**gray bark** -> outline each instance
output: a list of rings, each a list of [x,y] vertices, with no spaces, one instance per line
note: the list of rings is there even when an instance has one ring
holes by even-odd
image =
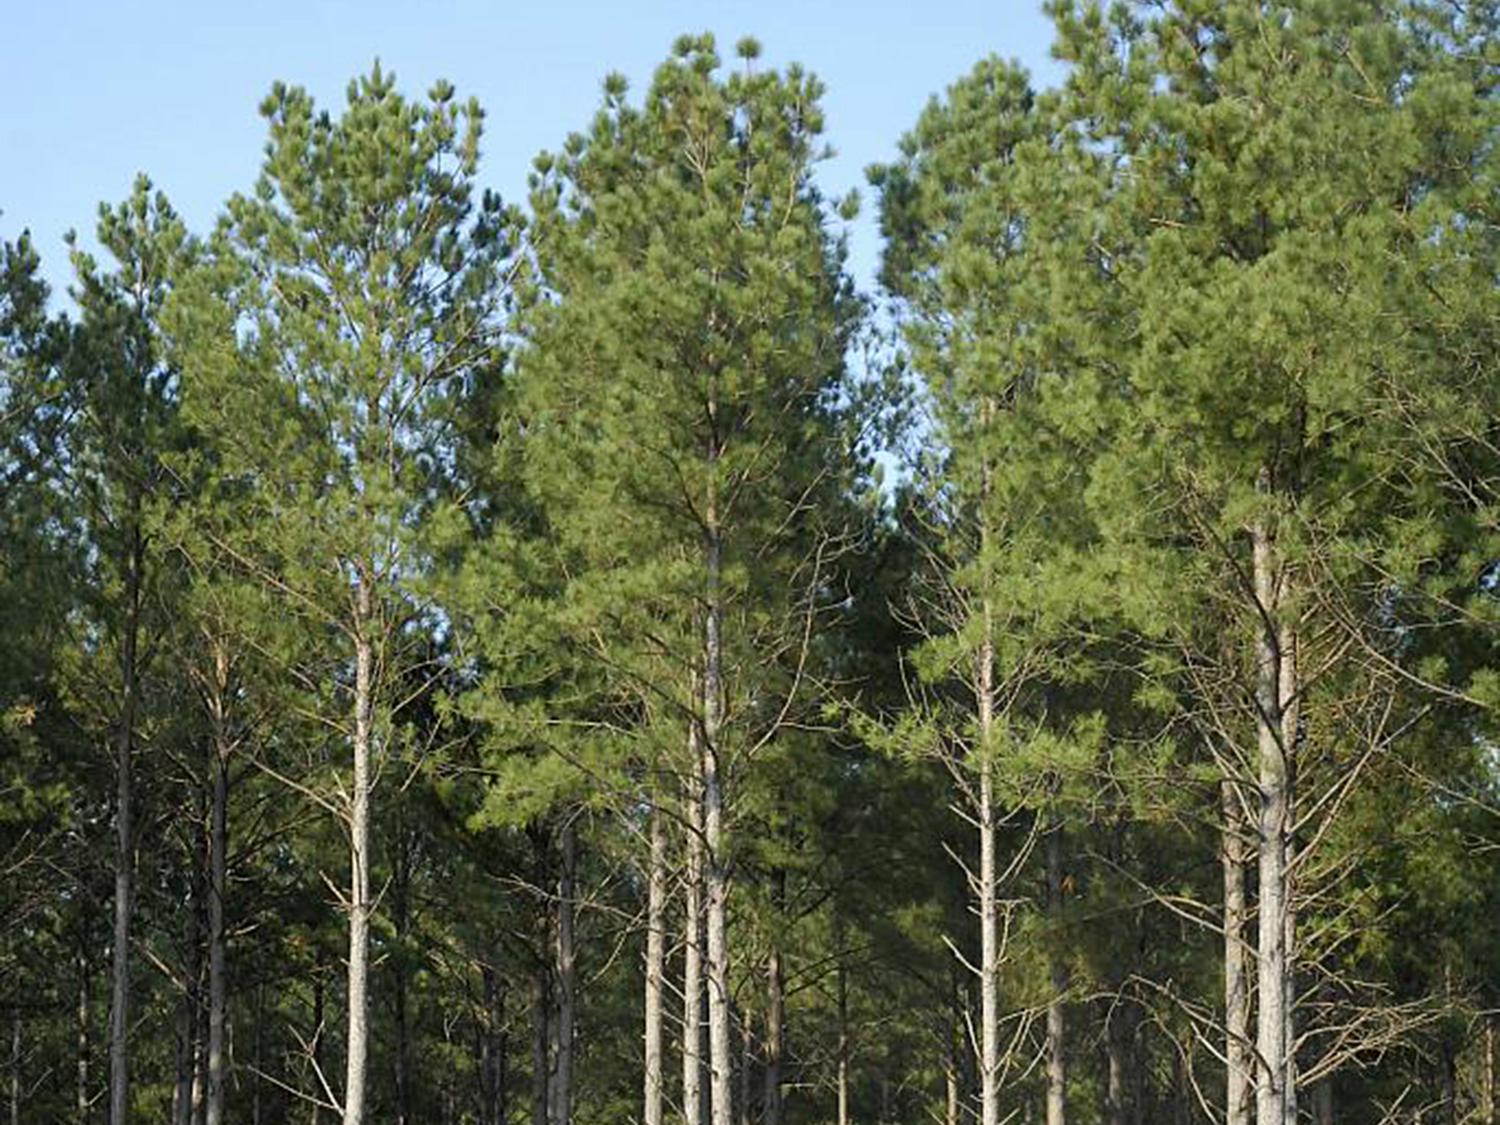
[[[23,1059],[22,1048],[23,1024],[21,1010],[17,1007],[12,1014],[12,1028],[9,1118],[11,1125],[20,1125],[21,1119],[20,1115],[22,1094],[22,1065]]]
[[[733,1125],[732,1057],[727,925],[729,873],[724,820],[725,806],[722,771],[724,751],[722,723],[724,698],[721,584],[722,546],[716,495],[712,484],[705,510],[705,613],[703,654],[702,759],[706,864],[705,877],[710,1073],[710,1109],[712,1125]],[[710,443],[710,462],[718,458],[716,439]]]
[[[76,1085],[75,1092],[75,1108],[79,1125],[88,1125],[92,1117],[89,1087],[90,1039],[89,1035],[90,975],[86,956],[81,950],[77,956],[78,980],[75,1014]]]
[[[649,826],[648,896],[644,1013],[644,1125],[664,1125],[664,1083],[663,1060],[664,1026],[664,975],[666,954],[667,842],[665,821],[653,795]]]
[[[978,765],[980,774],[978,820],[980,857],[978,897],[981,937],[980,986],[980,1060],[981,1125],[1000,1125],[999,1073],[1000,1069],[999,986],[1000,936],[997,877],[995,788],[991,741],[994,723],[994,652],[990,632],[988,610],[986,606],[985,632],[976,661],[976,680],[979,729]]]
[[[557,924],[555,930],[555,1003],[553,1088],[548,1098],[552,1125],[573,1125],[573,1070],[576,986],[575,906],[576,901],[577,839],[576,824],[570,816],[560,831],[560,865],[557,886]]]
[[[1244,814],[1234,781],[1226,779],[1221,782],[1223,825],[1221,839],[1221,860],[1224,888],[1223,898],[1226,1089],[1226,1125],[1250,1125],[1250,1092],[1253,1075],[1253,1057],[1250,1048],[1250,1000],[1246,970],[1245,926],[1247,921],[1245,875]]]
[[[1047,1047],[1046,1070],[1047,1076],[1046,1125],[1066,1125],[1066,1023],[1065,998],[1069,983],[1067,967],[1055,946],[1050,957],[1051,996],[1047,1011]],[[1047,832],[1045,843],[1045,856],[1049,910],[1054,924],[1054,941],[1060,941],[1058,924],[1063,906],[1062,831],[1061,824],[1054,824]]]
[[[228,740],[226,732],[216,737],[217,747],[214,755],[210,823],[208,922],[209,987],[207,1067],[206,1125],[224,1125],[224,1106],[227,1071],[226,1021],[227,1017],[227,961],[225,927],[225,900],[227,892],[228,796]]]
[[[781,1125],[783,1114],[782,1084],[784,1079],[785,985],[783,960],[778,938],[773,935],[772,946],[767,959],[767,989],[763,1108],[761,1120],[765,1125]],[[782,906],[785,894],[785,872],[779,870],[773,873],[773,898],[779,910]],[[839,987],[844,988],[842,953],[840,950]]]
[[[130,939],[133,904],[133,752],[138,693],[137,651],[140,626],[144,541],[139,525],[140,497],[130,496],[130,543],[126,558],[124,609],[120,640],[121,703],[115,733],[116,806],[111,1000],[109,1034],[110,1090],[110,1125],[126,1125],[129,1104],[128,1041],[130,1022]]]
[[[840,959],[838,964],[836,985],[837,989],[838,1024],[837,1035],[837,1125],[850,1125],[850,1039],[848,1021],[848,1000],[847,975],[840,948]],[[837,943],[842,947],[842,935]]]
[[[686,810],[686,863],[684,902],[683,1036],[681,1053],[683,1068],[683,1113],[685,1125],[702,1125],[704,1116],[703,1057],[703,965],[702,913],[703,859],[701,782],[702,765],[701,734],[696,719],[690,724],[689,743],[691,773],[684,799]]]
[[[370,632],[373,627],[372,575],[367,571],[359,576],[356,618],[356,675],[354,699],[353,772],[349,819],[350,844],[349,935],[347,974],[347,1021],[344,1125],[363,1125],[368,1043],[368,934],[371,910],[369,862],[370,827],[371,759],[373,732],[374,657]]]
[[[1260,801],[1258,825],[1259,887],[1257,938],[1257,1125],[1295,1125],[1296,1080],[1291,1031],[1295,990],[1291,955],[1295,929],[1290,892],[1289,838],[1292,819],[1292,766],[1290,753],[1296,726],[1296,634],[1282,623],[1285,576],[1278,564],[1273,538],[1263,523],[1252,528],[1253,574],[1259,617],[1256,645],[1256,714]]]

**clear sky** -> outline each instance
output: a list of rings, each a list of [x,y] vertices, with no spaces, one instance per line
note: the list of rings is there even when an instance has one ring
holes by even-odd
[[[712,30],[727,58],[742,34],[760,39],[768,66],[799,60],[825,80],[828,138],[839,154],[822,168],[821,181],[831,195],[863,184],[863,167],[887,158],[927,100],[989,53],[1021,61],[1044,86],[1059,74],[1048,55],[1052,31],[1036,0],[738,0],[694,4],[685,0],[363,0],[9,0],[0,48],[0,239],[31,229],[54,287],[67,283],[63,236],[69,228],[91,233],[98,202],[123,198],[138,170],[148,173],[196,231],[208,229],[227,195],[252,185],[264,137],[256,106],[276,78],[305,86],[327,107],[339,107],[347,81],[379,58],[409,94],[423,94],[438,76],[451,79],[461,96],[476,95],[488,114],[481,179],[519,202],[532,157],[589,122],[604,73],[618,69],[639,95],[678,33]],[[868,204],[852,231],[852,266],[861,285],[869,286],[878,248]]]

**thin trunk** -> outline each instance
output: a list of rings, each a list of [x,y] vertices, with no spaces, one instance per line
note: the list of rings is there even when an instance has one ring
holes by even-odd
[[[1295,830],[1297,799],[1297,751],[1300,738],[1300,697],[1298,689],[1298,646],[1296,634],[1290,625],[1283,625],[1278,634],[1278,698],[1285,771],[1286,832],[1283,901],[1284,914],[1283,933],[1284,956],[1283,999],[1285,1056],[1283,1085],[1285,1092],[1283,1125],[1299,1125],[1299,1079],[1297,1067],[1297,972],[1298,950],[1296,935],[1297,907],[1295,889],[1297,862]]]
[[[1124,1031],[1125,1015],[1123,1009],[1124,1001],[1116,998],[1109,1006],[1105,1019],[1106,1085],[1105,1125],[1126,1125],[1127,1117],[1126,1077],[1127,1073],[1126,1042]]]
[[[89,1088],[89,1058],[90,974],[86,956],[81,950],[77,957],[78,973],[78,988],[75,1013],[76,1080],[75,1107],[80,1125],[86,1125],[92,1118]]]
[[[702,1125],[704,1089],[702,1081],[703,1059],[703,958],[702,915],[703,855],[701,779],[702,767],[701,733],[695,718],[690,724],[689,745],[691,773],[684,799],[687,828],[684,903],[683,1037],[681,1054],[683,1067],[683,1113],[685,1125]]]
[[[1046,1125],[1066,1125],[1066,1027],[1065,998],[1069,983],[1067,967],[1059,949],[1063,901],[1062,826],[1055,822],[1045,836],[1045,859],[1049,910],[1053,924],[1053,947],[1050,958],[1051,995],[1047,1011],[1047,1071]]]
[[[180,1125],[193,1125],[200,1092],[199,1071],[201,984],[203,969],[203,933],[205,880],[202,830],[204,823],[204,785],[195,783],[188,860],[190,873],[189,893],[183,917],[183,946],[184,952],[182,990],[178,1000],[175,1027],[175,1082],[173,1100],[173,1121]],[[207,777],[194,781],[207,783]],[[213,755],[210,748],[206,761]]]
[[[721,450],[717,431],[718,391],[717,376],[710,376],[708,412],[712,428],[707,449],[709,487],[704,512],[704,616],[702,730],[704,826],[706,858],[705,881],[711,1099],[710,1108],[712,1125],[729,1125],[733,1122],[731,1036],[727,920],[729,869],[724,825],[725,805],[723,770],[726,752],[722,727],[725,686],[723,680],[722,530],[719,523],[717,468]]]
[[[10,1080],[10,1125],[20,1125],[21,1120],[22,1074],[22,1039],[23,1031],[21,1010],[17,1006],[12,1015],[11,1069]]]
[[[174,1023],[174,1078],[171,1119],[174,1125],[191,1125],[192,1117],[193,1055],[193,1011],[189,988],[178,998]]]
[[[349,823],[350,838],[349,943],[347,974],[347,1023],[344,1125],[363,1125],[368,1041],[368,933],[371,911],[369,866],[371,767],[373,729],[374,655],[370,633],[374,625],[372,574],[366,569],[358,578],[355,638],[356,668],[354,700],[353,773]]]
[[[130,938],[133,903],[133,752],[138,693],[137,645],[139,641],[144,543],[139,525],[140,497],[132,493],[129,503],[129,547],[126,561],[124,616],[120,640],[121,705],[115,734],[116,814],[111,1008],[110,1013],[110,1125],[126,1125],[129,1104],[128,1043],[130,1020]]]
[[[553,1125],[572,1125],[573,1107],[573,1076],[576,976],[575,920],[577,852],[576,822],[570,817],[563,825],[560,835],[561,860],[557,888],[557,917],[555,954],[556,964],[556,1000],[554,1088],[548,1102]]]
[[[836,970],[837,1006],[837,1125],[850,1125],[850,1037],[849,1032],[847,974],[843,959],[842,942],[842,931],[838,940],[839,959]]]
[[[732,1058],[727,933],[728,860],[725,853],[724,808],[721,767],[722,743],[722,609],[719,602],[720,545],[711,510],[707,552],[708,590],[704,651],[703,720],[703,787],[706,864],[705,878],[710,1071],[710,1109],[712,1125],[732,1125]]]
[[[395,927],[396,945],[393,969],[393,996],[395,1043],[396,1118],[398,1125],[411,1125],[413,1118],[413,1073],[411,1063],[411,1034],[409,1022],[409,985],[407,962],[410,927],[411,842],[405,826],[404,815],[398,812],[392,883],[392,921]]]
[[[1250,1046],[1250,1001],[1246,968],[1245,926],[1247,921],[1245,875],[1244,815],[1235,783],[1227,778],[1220,783],[1223,824],[1221,839],[1221,860],[1224,889],[1223,898],[1226,1091],[1226,1125],[1250,1125],[1250,1093],[1253,1062]]]
[[[532,982],[532,1125],[541,1125],[549,1121],[549,1106],[551,1054],[551,985],[552,969],[548,952],[551,946],[551,912],[547,891],[550,880],[548,872],[548,835],[546,827],[535,822],[529,829],[534,859],[534,883],[538,899],[537,913],[534,922],[535,961]]]
[[[193,1075],[190,1094],[191,1102],[191,1119],[194,1125],[206,1125],[207,1013],[204,997],[204,966],[200,965],[194,993]]]
[[[1493,1013],[1485,1017],[1482,1045],[1483,1052],[1482,1067],[1481,1113],[1483,1125],[1500,1125],[1497,1116],[1495,1055],[1496,1051],[1496,1026],[1497,1018]]]
[[[1257,1125],[1285,1125],[1287,1064],[1286,847],[1289,820],[1287,760],[1282,741],[1281,677],[1280,672],[1279,581],[1271,538],[1263,524],[1252,530],[1255,593],[1261,618],[1256,640],[1256,689],[1260,803],[1258,830],[1259,864],[1259,892],[1257,938],[1257,1053]]]
[[[665,820],[653,796],[649,826],[650,847],[648,873],[647,933],[644,1011],[644,1125],[664,1125],[664,1102],[663,1048],[664,1034],[664,971],[666,955],[667,842]]]
[[[320,1077],[325,1073],[322,1066],[322,1049],[325,1018],[325,987],[323,970],[320,955],[319,962],[315,967],[313,1002],[313,1016],[314,1036],[311,1053],[311,1061],[314,1069]],[[311,1125],[318,1125],[322,1116],[320,1103],[314,1100],[311,1111]]]
[[[778,937],[772,934],[772,945],[767,961],[767,991],[764,1075],[764,1102],[761,1120],[766,1125],[781,1125],[783,1114],[782,1088],[784,1067],[785,993],[784,967]],[[779,869],[772,874],[773,901],[779,911],[783,906],[785,895],[785,872]],[[840,960],[838,972],[841,988],[843,983],[842,950],[837,950]],[[780,919],[778,915],[775,928],[780,931]]]
[[[753,1015],[750,1011],[739,1012],[737,1024],[740,1032],[740,1055],[738,1071],[738,1083],[737,1114],[736,1119],[737,1125],[750,1125],[752,1115],[751,1094],[751,1084],[754,1060],[753,1039]]]
[[[484,965],[481,970],[484,995],[484,1015],[480,1029],[480,1074],[481,1094],[480,1125],[503,1125],[505,1116],[505,1059],[503,999],[498,975],[492,966]]]
[[[223,1125],[227,1067],[226,1044],[227,995],[227,966],[225,924],[225,901],[227,893],[228,799],[229,743],[227,730],[220,724],[216,731],[211,798],[209,854],[208,937],[209,985],[206,1125]]]
[[[981,935],[980,983],[981,999],[980,1054],[981,1125],[1000,1125],[999,1075],[1000,1071],[999,984],[1000,939],[996,849],[997,844],[994,771],[991,759],[994,718],[994,652],[986,606],[984,635],[981,641],[976,670],[979,731],[978,763],[980,778],[978,815],[980,867],[978,894]]]
[[[532,993],[532,1125],[540,1125],[548,1120],[549,1054],[549,994],[548,967],[540,957],[533,974]]]

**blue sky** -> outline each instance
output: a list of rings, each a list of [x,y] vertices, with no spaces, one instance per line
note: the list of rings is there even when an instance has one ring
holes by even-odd
[[[250,187],[258,169],[264,132],[255,108],[274,79],[305,85],[325,106],[339,106],[347,80],[379,58],[408,93],[424,93],[438,76],[452,80],[461,95],[476,95],[488,114],[481,179],[519,202],[532,157],[587,123],[597,103],[602,75],[618,69],[638,94],[678,33],[712,30],[727,56],[740,35],[753,34],[764,45],[767,65],[800,61],[825,80],[829,139],[839,155],[822,167],[821,181],[831,195],[862,184],[864,166],[887,158],[926,100],[990,52],[1021,61],[1044,86],[1059,74],[1047,55],[1052,31],[1036,0],[866,0],[862,3],[809,0],[729,0],[712,3],[580,0],[342,0],[135,0],[18,0],[7,13],[0,63],[0,239],[31,229],[55,287],[67,283],[63,235],[70,228],[91,232],[98,202],[123,198],[138,170],[149,173],[195,230],[208,229],[229,193]],[[869,286],[878,248],[868,204],[851,232],[853,266],[861,286]]]

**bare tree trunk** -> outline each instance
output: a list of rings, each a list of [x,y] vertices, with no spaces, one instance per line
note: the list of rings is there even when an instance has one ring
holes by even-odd
[[[10,1125],[21,1125],[22,1072],[22,1049],[23,1023],[19,1006],[12,1012],[12,1026],[10,1090]]]
[[[549,1099],[552,1125],[573,1125],[573,1076],[576,976],[575,917],[577,854],[577,835],[575,819],[570,816],[563,824],[560,834],[560,867],[557,888],[557,924],[555,932],[556,996],[554,1087]]]
[[[1128,1068],[1124,1030],[1125,1017],[1122,1000],[1117,998],[1110,1003],[1105,1019],[1106,1082],[1105,1125],[1126,1125],[1127,1113],[1126,1077]]]
[[[209,778],[194,778],[188,857],[190,875],[189,890],[183,918],[183,953],[181,994],[178,999],[175,1027],[175,1081],[173,1099],[173,1120],[179,1125],[193,1125],[201,1094],[199,1079],[201,992],[203,969],[203,933],[205,879],[203,846],[204,792]],[[205,756],[205,766],[211,761],[213,753],[211,746]]]
[[[532,980],[532,1124],[537,1125],[548,1121],[549,1059],[549,985],[547,964],[539,957]]]
[[[322,1052],[324,1025],[326,1021],[325,1010],[325,985],[321,952],[317,958],[314,970],[313,1017],[314,1037],[311,1053],[311,1061],[315,1070],[320,1075],[325,1073],[322,1066]],[[318,1125],[322,1117],[320,1101],[313,1101],[311,1105],[311,1125]]]
[[[209,860],[208,932],[209,987],[206,1125],[223,1125],[227,1064],[226,1028],[227,1012],[227,968],[225,922],[225,899],[227,894],[228,800],[229,743],[227,730],[220,724],[215,734],[210,820]]]
[[[981,1125],[1000,1125],[999,1078],[1000,1067],[999,1022],[999,973],[1000,949],[995,794],[992,743],[994,720],[994,652],[987,605],[985,609],[985,632],[977,655],[976,678],[979,730],[978,762],[980,777],[978,819],[980,855],[978,896],[981,934],[980,985],[981,997],[980,1055]]]
[[[684,799],[686,810],[686,869],[684,893],[684,934],[682,1078],[684,1125],[703,1125],[704,1092],[703,1083],[703,983],[702,894],[704,861],[703,854],[701,782],[702,766],[701,734],[696,718],[691,722],[689,735],[690,777]]]
[[[90,977],[88,961],[85,953],[81,951],[77,954],[78,977],[78,988],[75,1013],[76,1081],[75,1107],[80,1125],[87,1125],[92,1118],[89,1084],[89,1065],[90,1043],[89,1039]]]
[[[1224,889],[1223,901],[1226,1089],[1226,1125],[1250,1125],[1250,1100],[1253,1060],[1250,1048],[1250,1000],[1246,970],[1245,928],[1247,919],[1245,877],[1244,814],[1234,780],[1226,778],[1220,783],[1223,824],[1221,839],[1221,860]]]
[[[534,927],[535,961],[532,982],[532,1125],[542,1125],[549,1122],[549,1097],[551,1085],[551,985],[552,969],[548,952],[552,945],[548,863],[548,831],[542,823],[533,823],[528,830],[534,853],[534,882],[538,906]]]
[[[484,1017],[480,1024],[479,1065],[481,1090],[480,1125],[503,1125],[505,1114],[504,1100],[505,1068],[503,1036],[503,1003],[497,973],[491,965],[485,964],[481,970],[484,998]]]
[[[129,547],[126,561],[124,617],[120,639],[121,700],[115,736],[116,802],[116,832],[110,1026],[110,1125],[126,1125],[129,1105],[128,1053],[130,985],[130,938],[133,903],[133,754],[138,692],[137,646],[139,641],[144,543],[139,525],[140,497],[132,493],[129,502]]]
[[[733,1125],[732,1058],[727,923],[729,871],[724,824],[725,803],[722,772],[724,748],[722,725],[724,693],[722,662],[721,545],[716,498],[711,490],[705,513],[705,617],[703,687],[703,788],[706,859],[706,901],[711,1106],[711,1125]]]
[[[761,1119],[764,1125],[781,1125],[783,1113],[782,1089],[784,1070],[785,990],[784,969],[779,938],[773,934],[767,961],[767,990],[763,1109]],[[786,877],[784,871],[779,869],[772,873],[772,898],[778,913],[775,923],[779,929],[779,913],[784,906]],[[836,951],[839,957],[839,986],[843,988],[842,949]]]
[[[356,622],[356,673],[354,699],[353,772],[349,819],[350,844],[349,939],[347,974],[347,1023],[344,1125],[363,1125],[368,1042],[368,933],[371,911],[369,861],[370,832],[371,760],[373,731],[374,657],[370,632],[374,625],[372,574],[366,569],[358,578]]]
[[[1280,608],[1280,586],[1270,534],[1261,523],[1252,528],[1255,593],[1261,618],[1256,641],[1256,689],[1260,803],[1258,830],[1259,864],[1259,893],[1257,939],[1257,1050],[1258,1054],[1257,1125],[1284,1125],[1287,1106],[1287,957],[1286,847],[1289,822],[1287,760],[1282,740],[1281,676],[1281,632],[1276,623]]]
[[[838,939],[840,957],[838,962],[836,979],[838,1016],[837,1067],[837,1125],[850,1125],[850,1035],[849,1031],[847,971],[842,956],[842,930]]]
[[[413,1072],[411,1064],[411,1038],[409,1016],[409,976],[406,962],[410,929],[410,845],[403,816],[398,812],[393,869],[390,885],[392,921],[395,929],[396,943],[393,971],[392,998],[394,1011],[396,1114],[397,1125],[411,1125],[413,1118]]]
[[[1493,1013],[1485,1016],[1482,1044],[1483,1055],[1481,1067],[1481,1116],[1483,1125],[1500,1125],[1497,1117],[1495,1051],[1496,1045],[1496,1026],[1497,1018]]]
[[[1062,826],[1055,821],[1046,834],[1045,857],[1049,911],[1054,925],[1054,945],[1050,960],[1051,992],[1047,1012],[1047,1076],[1046,1125],[1066,1125],[1066,1022],[1065,999],[1069,981],[1066,963],[1055,943],[1060,942],[1060,924],[1063,902]]]
[[[663,1046],[664,1040],[664,975],[666,955],[667,841],[665,823],[655,795],[653,795],[649,824],[649,852],[647,888],[647,932],[644,1011],[644,1125],[664,1125],[664,1102]]]
[[[738,1096],[736,1100],[736,1125],[750,1125],[752,1114],[751,1089],[754,1061],[753,1013],[747,1010],[737,1012],[738,1018],[735,1023],[740,1033],[739,1067],[737,1071],[738,1083]]]

